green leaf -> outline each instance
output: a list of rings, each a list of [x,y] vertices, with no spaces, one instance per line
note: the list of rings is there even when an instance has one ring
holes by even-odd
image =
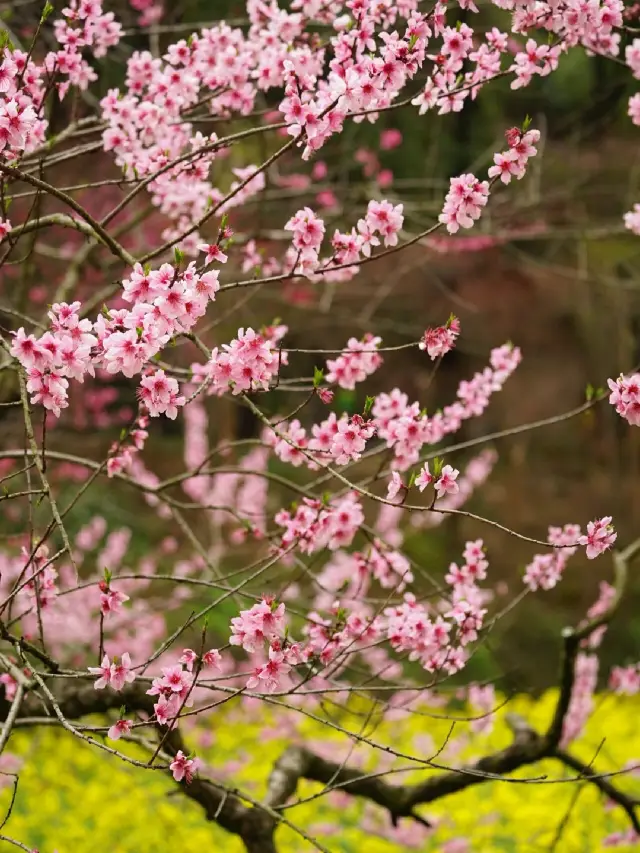
[[[0,50],[8,49],[11,53],[16,49],[12,42],[7,31],[3,29],[4,30],[0,30]]]
[[[107,584],[110,584],[112,577],[112,573],[109,569],[105,567],[104,570],[104,578]]]
[[[594,387],[590,384],[589,383],[586,387],[585,392],[585,398],[587,402],[591,402],[593,400],[595,391]]]
[[[184,254],[178,247],[174,247],[174,258],[177,266],[178,265],[179,266],[184,259]]]
[[[40,22],[41,24],[45,22],[50,15],[54,10],[54,6],[47,0],[44,7],[41,17]]]
[[[367,396],[365,402],[363,412],[363,416],[366,417],[368,416],[372,408],[375,401],[375,397]]]
[[[324,373],[322,369],[314,366],[313,388],[318,388],[322,382],[324,378]]]

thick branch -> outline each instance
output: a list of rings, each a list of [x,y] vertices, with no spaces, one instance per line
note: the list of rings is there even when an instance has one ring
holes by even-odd
[[[510,714],[507,721],[514,734],[514,742],[511,746],[461,768],[441,773],[417,785],[391,785],[382,778],[320,757],[300,747],[288,749],[277,762],[269,780],[268,804],[281,808],[295,792],[299,779],[303,778],[321,783],[330,789],[339,788],[350,794],[370,800],[388,811],[394,824],[399,818],[406,817],[425,822],[415,811],[416,807],[461,791],[473,785],[498,779],[519,769],[547,758],[554,758],[571,767],[626,811],[636,832],[640,832],[640,824],[635,810],[640,804],[620,791],[611,781],[598,775],[577,759],[559,747],[573,689],[577,656],[581,643],[597,629],[610,621],[618,606],[624,590],[628,564],[640,551],[640,538],[622,552],[615,552],[613,556],[615,575],[615,596],[606,611],[578,628],[565,630],[560,691],[553,718],[547,732],[542,735],[536,732],[522,719]]]
[[[614,785],[607,777],[595,775],[589,766],[565,751],[558,748],[554,754],[556,758],[593,784],[611,800],[622,807],[629,817],[636,833],[640,836],[640,821],[636,813],[636,809],[640,804],[640,800],[628,796]]]

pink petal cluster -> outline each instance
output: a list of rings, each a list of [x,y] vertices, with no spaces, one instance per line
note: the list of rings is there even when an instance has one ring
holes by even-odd
[[[236,395],[246,392],[266,391],[279,374],[281,366],[288,363],[287,353],[278,348],[279,342],[287,331],[287,327],[280,327],[260,333],[249,327],[239,329],[237,337],[228,344],[223,344],[221,348],[216,347],[212,350],[210,358],[206,365],[195,364],[191,366],[195,380],[206,383],[209,393],[220,395],[228,391]]]
[[[413,594],[405,592],[403,604],[385,609],[386,627],[386,637],[395,651],[408,654],[409,660],[418,660],[427,671],[453,674],[464,667],[467,656],[465,646],[476,640],[487,612],[483,605],[486,600],[486,593],[477,586],[477,581],[485,577],[488,564],[485,558],[482,540],[467,544],[463,557],[465,561],[462,567],[452,564],[445,579],[451,587],[451,597],[435,605],[419,603]]]
[[[240,646],[250,653],[254,653],[263,647],[265,642],[272,643],[284,637],[285,627],[285,606],[283,602],[278,603],[275,599],[268,597],[263,597],[261,601],[252,606],[249,610],[241,611],[239,616],[235,617],[231,620],[231,629],[230,644]]]
[[[286,428],[278,427],[278,436],[274,430],[266,430],[263,439],[281,460],[297,467],[305,462],[312,471],[320,466],[332,463],[342,466],[360,459],[368,440],[374,436],[376,430],[374,422],[359,415],[349,416],[345,414],[339,420],[333,411],[326,420],[312,426],[312,437],[308,438],[307,431],[296,418]]]
[[[291,669],[291,663],[299,663],[298,650],[294,650],[293,657],[287,647],[283,648],[281,643],[277,640],[269,644],[267,661],[255,668],[253,673],[246,682],[247,689],[262,692],[273,693],[284,687],[283,681]]]
[[[185,756],[182,750],[179,750],[170,765],[170,769],[175,781],[180,782],[184,780],[186,784],[191,784],[195,775],[201,764],[200,760],[196,757],[192,758]]]
[[[562,577],[568,561],[578,550],[577,546],[580,542],[581,530],[578,525],[568,524],[561,528],[549,527],[548,538],[549,543],[554,546],[554,550],[549,553],[536,555],[526,567],[523,579],[526,586],[532,591],[539,589],[549,590],[555,587]]]
[[[613,666],[609,679],[609,688],[619,695],[637,695],[640,691],[640,664],[633,664],[624,667],[618,666]]]
[[[574,681],[569,706],[564,721],[561,744],[564,748],[579,736],[592,713],[594,706],[594,695],[597,685],[597,679],[599,667],[599,661],[597,655],[591,654],[579,653],[576,660]]]
[[[640,372],[627,377],[621,376],[616,380],[608,379],[608,384],[611,391],[609,398],[609,403],[614,406],[618,414],[619,414],[632,425],[640,426]],[[639,213],[640,218],[640,205],[638,205]]]
[[[377,351],[382,341],[381,337],[376,337],[371,334],[366,334],[362,340],[350,338],[344,351],[335,359],[327,359],[326,382],[337,384],[344,389],[354,389],[356,384],[363,381],[377,370],[382,363],[382,357]]]
[[[538,154],[535,145],[540,141],[540,132],[534,129],[523,132],[514,127],[508,134],[509,149],[505,152],[494,154],[494,166],[489,168],[488,173],[489,178],[498,178],[505,184],[509,184],[513,176],[519,180],[524,177],[529,158]]]
[[[473,174],[465,174],[451,179],[450,188],[445,199],[443,210],[439,217],[439,222],[445,225],[449,234],[454,234],[461,228],[471,228],[480,217],[489,197],[489,184],[485,181],[479,181]]]
[[[134,721],[125,719],[120,719],[108,729],[107,736],[110,740],[118,740],[124,735],[129,735]]]
[[[162,668],[162,675],[154,678],[147,694],[159,697],[154,705],[155,720],[160,725],[172,725],[183,707],[192,707],[194,701],[193,692],[196,677],[189,667],[179,663]]]
[[[409,404],[407,395],[398,389],[378,395],[372,409],[372,421],[378,437],[385,441],[388,447],[394,450],[394,469],[405,470],[417,463],[423,446],[439,443],[443,438],[456,432],[465,420],[481,415],[487,407],[491,396],[502,388],[521,360],[521,353],[518,348],[506,345],[492,350],[490,366],[474,376],[470,381],[464,380],[459,384],[456,401],[431,417],[421,410],[419,403]]]
[[[129,600],[129,597],[121,591],[115,589],[108,584],[104,582],[100,584],[100,612],[104,617],[108,617],[119,612],[124,602]]]
[[[128,683],[132,683],[135,679],[135,674],[132,670],[132,663],[129,653],[125,652],[119,658],[115,656],[111,662],[109,656],[105,654],[99,667],[89,667],[88,670],[91,674],[99,676],[94,683],[94,689],[102,689],[109,685],[114,691],[120,691]]]
[[[456,494],[460,488],[456,481],[460,472],[449,465],[445,465],[442,470],[440,475],[434,484],[434,488],[439,499],[448,494]]]
[[[625,227],[635,234],[640,235],[640,203],[635,203],[632,211],[625,213],[623,217]]]
[[[214,299],[219,286],[217,270],[198,275],[192,262],[183,273],[166,263],[158,271],[148,271],[136,264],[129,279],[123,280],[123,299],[134,304],[132,309],[106,311],[93,323],[87,319],[80,319],[81,302],[54,304],[49,313],[52,328],[37,339],[20,328],[14,336],[10,353],[21,363],[27,374],[27,387],[33,403],[40,403],[59,417],[61,409],[68,406],[69,377],[83,383],[85,375],[94,376],[96,368],[101,368],[112,374],[120,373],[129,378],[143,371],[146,363],[154,356],[177,334],[189,331],[204,314],[210,300]],[[163,371],[153,371],[141,381],[140,395],[152,416],[164,413],[173,418],[184,401],[178,394],[176,380],[165,376]]]
[[[617,534],[612,525],[612,517],[608,516],[588,523],[587,528],[587,533],[578,539],[578,543],[586,547],[586,555],[588,559],[593,559],[609,549],[617,539]]]
[[[335,499],[327,505],[317,500],[304,498],[294,511],[281,510],[275,517],[276,524],[286,529],[281,538],[280,546],[283,551],[293,546],[297,547],[302,553],[313,553],[325,548],[332,550],[348,546],[352,541],[357,531],[364,521],[364,514],[360,503],[354,494],[350,494],[341,499]]]
[[[419,345],[420,350],[426,350],[428,355],[432,361],[443,356],[454,348],[457,339],[460,333],[460,323],[457,317],[451,317],[450,321],[445,325],[427,329]]]

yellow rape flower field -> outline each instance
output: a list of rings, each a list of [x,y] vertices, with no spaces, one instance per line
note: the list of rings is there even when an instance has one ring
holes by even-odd
[[[22,759],[16,801],[2,833],[42,853],[203,853],[207,851],[242,851],[239,840],[204,820],[202,809],[182,795],[167,774],[139,769],[87,746],[66,732],[47,728],[15,731],[8,750]],[[396,853],[412,849],[427,852],[524,853],[553,850],[557,853],[589,853],[605,849],[602,840],[610,833],[629,829],[628,817],[618,808],[609,808],[593,784],[556,782],[572,774],[554,761],[522,769],[517,777],[530,783],[486,782],[422,808],[422,814],[436,825],[429,831],[411,821],[402,821],[399,834],[389,839],[389,816],[373,804],[336,792],[287,809],[286,817],[334,853]],[[214,777],[259,799],[271,768],[286,746],[296,741],[319,751],[331,749],[333,757],[369,770],[408,767],[407,760],[391,762],[387,755],[372,762],[372,750],[360,747],[340,733],[304,716],[262,705],[254,712],[243,710],[243,718],[218,713],[185,734]],[[457,722],[451,733],[451,721],[418,714],[378,724],[362,715],[344,715],[339,724],[407,754],[430,757],[446,742],[445,750],[435,760],[444,765],[502,748],[512,741],[504,715],[516,711],[541,731],[549,721],[556,695],[549,693],[537,701],[518,696],[496,712],[494,730],[488,734],[472,734],[468,722]],[[592,761],[599,772],[610,772],[640,761],[639,697],[624,699],[609,696],[596,699],[596,710],[582,738],[571,750],[585,762]],[[314,846],[284,825],[277,833],[278,849],[284,853],[303,853]],[[436,770],[417,769],[387,777],[397,783],[423,780]],[[640,797],[640,772],[615,778],[621,788]],[[11,796],[11,778],[3,777],[2,816],[6,813]],[[297,791],[301,800],[322,789],[319,785],[302,782]],[[0,852],[13,853],[17,847],[0,841]],[[621,852],[636,849],[629,845],[615,848]]]

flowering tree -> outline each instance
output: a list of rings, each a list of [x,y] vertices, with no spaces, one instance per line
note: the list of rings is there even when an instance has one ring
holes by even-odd
[[[495,196],[516,192],[541,139],[529,119],[505,131],[506,142],[479,174],[454,175],[435,221],[418,232],[372,151],[358,156],[375,183],[355,220],[341,215],[339,182],[322,157],[341,139],[400,109],[413,111],[415,123],[462,110],[504,76],[515,91],[554,71],[570,51],[608,57],[640,79],[640,45],[620,0],[495,1],[503,27],[473,26],[475,3],[294,0],[283,9],[273,0],[248,0],[243,21],[200,24],[184,38],[143,27],[163,19],[159,4],[131,0],[142,25],[128,31],[102,0],[71,0],[66,8],[45,7],[32,28],[4,36],[0,69],[0,262],[3,268],[2,391],[9,431],[0,454],[10,536],[1,553],[0,664],[4,689],[0,750],[8,749],[13,728],[54,721],[92,749],[172,776],[183,795],[201,804],[204,818],[237,835],[249,851],[276,851],[279,825],[286,824],[319,850],[329,849],[286,816],[301,779],[372,802],[388,814],[390,833],[402,821],[423,832],[430,823],[420,806],[549,758],[571,769],[574,781],[585,778],[627,814],[629,830],[617,839],[631,843],[640,832],[637,803],[618,779],[578,760],[570,748],[591,713],[598,672],[598,646],[622,595],[626,570],[640,543],[611,551],[617,537],[611,517],[552,527],[534,539],[462,507],[490,476],[496,457],[487,437],[458,445],[445,443],[468,421],[481,416],[521,362],[519,347],[507,343],[487,353],[487,368],[459,385],[456,399],[432,414],[397,387],[363,398],[359,410],[345,411],[335,391],[360,389],[399,350],[416,348],[433,374],[464,333],[456,316],[435,320],[421,338],[388,347],[373,328],[334,351],[288,346],[293,330],[267,316],[225,337],[220,329],[256,291],[306,286],[312,310],[366,273],[372,263],[437,238],[450,246],[485,215]],[[225,783],[193,753],[190,735],[197,720],[222,706],[268,704],[343,730],[326,709],[358,697],[384,716],[418,713],[426,699],[438,701],[451,677],[476,709],[475,727],[489,725],[498,700],[492,685],[472,682],[466,667],[497,621],[530,594],[556,587],[578,548],[591,560],[610,550],[616,577],[610,582],[608,557],[603,559],[601,594],[579,625],[565,631],[556,711],[543,732],[513,717],[513,744],[469,762],[384,749],[385,759],[411,761],[418,781],[402,784],[388,765],[374,772],[293,743],[274,767],[262,800]],[[530,543],[537,550],[511,598],[497,596],[483,540],[468,541],[460,558],[435,575],[403,547],[409,530],[427,530],[456,514]],[[78,513],[87,497],[99,489],[137,491],[141,516],[162,521],[151,550],[136,558],[133,539],[97,515],[80,526]],[[631,427],[640,425],[640,374],[630,371],[558,418],[570,419],[607,399]],[[142,458],[167,419],[183,424],[183,465],[166,477],[149,469]],[[249,412],[257,438],[209,442],[225,399]],[[108,436],[108,445],[76,448],[57,436],[62,423]],[[613,692],[638,692],[640,669],[616,667],[608,679]],[[267,229],[255,214],[255,204],[277,186],[285,191]],[[54,259],[52,277],[34,287],[29,268],[36,251]],[[384,750],[364,725],[349,736],[376,761]],[[402,133],[388,127],[379,138],[383,151],[402,145]],[[640,234],[640,205],[619,217],[628,229]],[[640,126],[640,94],[631,96],[628,113]],[[458,469],[456,450],[482,448]],[[134,386],[136,405],[113,407]],[[130,741],[149,753],[144,760],[127,750]],[[104,716],[96,727],[83,722],[96,713]]]

